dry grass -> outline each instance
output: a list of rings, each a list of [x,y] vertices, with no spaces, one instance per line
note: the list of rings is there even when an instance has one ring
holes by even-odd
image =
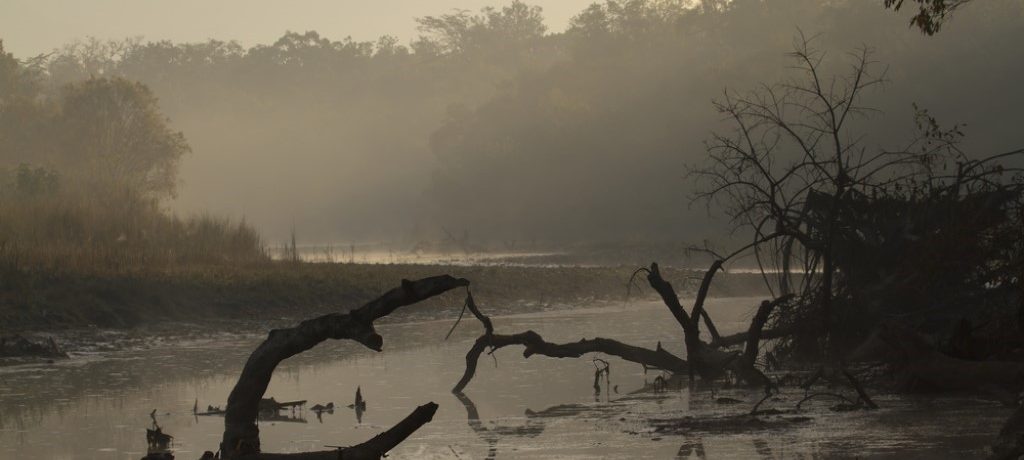
[[[9,272],[37,271],[86,275],[98,275],[169,269],[180,266],[265,263],[269,258],[259,233],[243,221],[237,223],[207,215],[187,218],[174,217],[160,209],[156,201],[125,191],[118,193],[82,193],[60,192],[29,195],[6,190],[0,196],[0,267]]]

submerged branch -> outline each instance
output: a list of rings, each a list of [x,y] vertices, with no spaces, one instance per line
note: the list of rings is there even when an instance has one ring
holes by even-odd
[[[340,458],[348,460],[378,460],[384,457],[386,453],[394,448],[425,424],[431,421],[438,408],[437,404],[431,402],[416,408],[411,414],[391,428],[369,440],[358,445],[335,450],[286,454],[272,453],[261,453],[236,457],[240,460],[336,460]]]
[[[259,430],[256,424],[260,401],[266,392],[274,370],[281,361],[303,352],[328,339],[352,339],[375,351],[382,350],[383,339],[374,329],[373,324],[375,320],[390,314],[400,307],[410,305],[441,294],[455,288],[470,285],[468,280],[442,275],[414,281],[403,280],[400,287],[393,289],[382,296],[346,314],[334,313],[304,321],[296,327],[271,331],[267,339],[253,351],[228,399],[225,415],[225,427],[221,448],[226,458],[260,454]],[[430,419],[425,415],[429,408],[431,417],[437,406],[430,403],[420,408],[409,417],[415,420],[423,420],[416,428]],[[396,426],[389,433],[400,428]]]

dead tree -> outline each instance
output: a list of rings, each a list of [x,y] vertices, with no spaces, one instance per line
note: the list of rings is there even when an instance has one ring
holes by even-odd
[[[653,369],[661,369],[673,372],[687,372],[688,367],[687,362],[658,346],[655,350],[629,345],[610,339],[601,338],[583,339],[578,342],[560,344],[547,342],[538,333],[531,331],[508,335],[495,334],[491,319],[480,311],[471,293],[467,293],[466,307],[483,325],[486,331],[476,341],[467,353],[465,373],[453,389],[452,393],[461,393],[473,378],[475,374],[479,358],[487,349],[491,353],[501,348],[514,345],[524,346],[523,356],[527,358],[534,355],[541,355],[557,358],[578,358],[587,353],[596,352],[620,357],[625,360],[637,363]]]
[[[879,310],[926,310],[920,287],[898,285],[930,268],[929,260],[908,260],[912,254],[966,254],[971,269],[989,277],[976,285],[1004,284],[1014,277],[992,272],[992,261],[969,251],[977,246],[1000,258],[999,247],[985,243],[1003,236],[1012,245],[1006,208],[1020,198],[1021,187],[999,184],[1017,170],[1000,166],[994,161],[1021,154],[1021,150],[971,161],[958,147],[962,135],[958,125],[944,130],[925,110],[917,109],[918,134],[898,149],[869,148],[865,135],[854,131],[852,121],[878,112],[862,104],[865,94],[885,82],[884,73],[865,47],[851,54],[849,71],[829,76],[823,69],[824,54],[812,48],[813,39],[800,35],[791,54],[796,76],[776,84],[767,84],[747,93],[728,92],[714,105],[733,127],[728,134],[714,134],[708,145],[708,161],[688,173],[700,185],[695,198],[722,208],[738,234],[750,236],[749,248],[773,297],[795,294],[787,309],[770,315],[764,337],[786,337],[786,345],[801,356],[841,362],[843,348],[858,344],[874,325]],[[935,223],[949,215],[963,216],[952,221],[966,223],[954,231],[934,231]],[[959,290],[944,278],[926,288],[946,288],[950,298]],[[750,337],[711,338],[713,344],[735,343]],[[970,240],[973,245],[957,244],[954,236],[983,234]],[[864,305],[885,303],[870,309],[876,316],[866,314]],[[944,262],[964,264],[961,257],[949,257]],[[906,254],[895,254],[899,247],[916,248]],[[942,172],[955,163],[956,174]],[[932,270],[936,273],[951,273],[963,270]],[[937,241],[939,246],[922,246]]]
[[[345,313],[334,313],[304,321],[296,327],[271,331],[267,339],[254,350],[244,367],[238,381],[229,396],[225,412],[225,428],[221,445],[222,458],[235,459],[336,459],[378,459],[430,420],[438,408],[433,402],[418,407],[407,417],[392,428],[361,444],[338,451],[329,451],[294,454],[270,454],[261,452],[257,422],[260,402],[264,395],[274,370],[281,361],[303,352],[328,339],[351,339],[375,351],[382,351],[383,339],[374,329],[373,321],[390,314],[400,307],[410,305],[441,294],[458,287],[469,286],[469,280],[443,275],[414,281],[402,280],[401,285],[359,308]]]
[[[741,380],[753,385],[764,385],[768,380],[766,376],[754,367],[759,350],[761,331],[772,307],[789,300],[791,296],[765,302],[769,308],[762,307],[763,313],[754,318],[747,335],[745,352],[750,358],[739,359],[743,354],[721,350],[718,345],[710,345],[699,339],[698,319],[702,317],[713,331],[714,326],[703,305],[710,288],[713,275],[721,266],[721,262],[716,262],[705,277],[690,314],[686,312],[671,284],[662,278],[658,265],[653,262],[649,268],[642,268],[636,272],[646,272],[649,283],[658,293],[683,330],[687,360],[678,357],[664,349],[659,342],[654,350],[627,344],[611,339],[598,337],[569,343],[550,343],[533,330],[508,335],[495,333],[492,320],[481,312],[471,293],[467,293],[465,306],[483,325],[484,331],[467,353],[465,373],[453,389],[453,393],[461,393],[474,377],[480,356],[486,351],[492,353],[501,348],[515,345],[524,346],[523,356],[528,358],[534,355],[541,355],[555,358],[578,358],[588,353],[602,353],[640,364],[647,368],[663,370],[678,374],[698,375],[705,379],[717,379],[732,369]]]

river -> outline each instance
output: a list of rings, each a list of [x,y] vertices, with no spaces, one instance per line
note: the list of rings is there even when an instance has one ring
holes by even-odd
[[[449,392],[464,370],[464,355],[482,328],[470,318],[445,342],[451,319],[385,324],[377,328],[385,340],[383,353],[373,352],[349,341],[327,342],[280,365],[266,395],[280,401],[308,400],[307,410],[281,411],[281,420],[261,422],[261,438],[264,451],[296,452],[361,443],[409,414],[416,406],[432,400],[441,406],[433,420],[391,453],[390,458],[834,458],[982,458],[1011,410],[976,396],[925,396],[876,395],[877,411],[832,412],[829,401],[811,402],[792,423],[740,426],[701,427],[667,433],[656,430],[651,420],[690,417],[694,420],[712,420],[746,412],[761,398],[762,390],[673,388],[659,393],[633,393],[661,374],[610,357],[610,382],[595,395],[592,359],[523,358],[517,346],[483,357],[477,374],[460,399]],[[185,339],[157,338],[139,347],[79,354],[64,362],[0,368],[0,459],[138,459],[146,454],[145,428],[152,426],[151,411],[163,431],[175,436],[171,448],[178,459],[198,458],[204,450],[216,450],[223,427],[223,417],[193,415],[193,407],[222,406],[248,354],[262,337],[254,334],[210,333]],[[660,340],[665,349],[682,354],[679,326],[660,302],[636,302],[493,317],[499,334],[534,330],[550,341],[572,341],[598,335],[653,349]],[[724,334],[744,329],[759,299],[749,298],[710,298],[708,307]],[[787,388],[764,407],[792,408],[804,392]],[[365,414],[348,408],[359,386],[367,402]],[[308,406],[333,402],[337,409],[317,416]],[[715,401],[722,396],[741,400],[726,406]]]

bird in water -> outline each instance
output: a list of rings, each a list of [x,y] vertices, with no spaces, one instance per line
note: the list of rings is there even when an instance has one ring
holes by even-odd
[[[356,417],[357,423],[362,423],[362,416],[366,409],[366,402],[363,398],[361,394],[361,388],[357,387],[354,403],[347,407],[354,409]]]
[[[357,387],[354,404],[347,406],[350,408],[357,409],[361,411],[365,411],[366,407],[366,402],[363,398],[361,394],[361,388]]]

